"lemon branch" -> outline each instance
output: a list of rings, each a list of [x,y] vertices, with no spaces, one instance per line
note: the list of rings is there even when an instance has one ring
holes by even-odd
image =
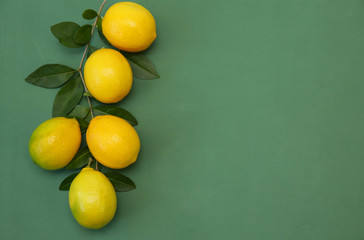
[[[78,70],[80,76],[84,87],[85,92],[88,92],[88,90],[86,86],[82,72],[82,68],[85,58],[86,55],[88,51],[90,44],[88,43],[85,48]],[[92,26],[90,41],[91,41],[96,25],[98,20],[100,16],[101,11],[107,0],[104,0],[99,9],[95,20]],[[92,119],[94,116],[93,110],[90,98],[89,96],[86,96],[90,110],[91,116]],[[97,165],[96,163],[96,167],[97,169]]]
[[[88,92],[87,86],[86,86],[84,78],[82,72],[82,68],[85,58],[90,46],[90,44],[89,42],[86,46],[84,51],[82,57],[81,61],[77,70],[81,78],[85,93],[86,92]],[[104,0],[99,9],[95,20],[92,26],[90,41],[91,41],[96,25],[98,20],[100,16],[101,11],[107,0]],[[93,109],[91,102],[90,97],[86,95],[87,101],[89,106],[91,117],[91,119],[94,118],[94,114]],[[95,160],[95,166],[97,172],[98,170],[98,161]],[[93,159],[94,158],[90,158],[88,164],[88,166],[90,166]]]

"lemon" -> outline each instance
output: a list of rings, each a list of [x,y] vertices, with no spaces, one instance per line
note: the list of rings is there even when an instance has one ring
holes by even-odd
[[[70,119],[63,117],[57,117],[45,121],[36,128],[31,136],[29,143],[29,152],[32,159],[37,165],[44,169],[51,170],[59,169],[65,167],[70,162],[77,152],[81,143],[81,133],[78,121],[74,119]]]
[[[127,2],[120,2],[111,6],[107,11],[102,22],[102,32],[110,43],[117,48],[129,52],[137,52],[142,51],[148,48],[156,38],[156,27],[155,20],[151,13],[145,8],[137,3]]]
[[[118,51],[111,49],[99,49],[92,54],[86,61],[84,69],[84,77],[87,88],[92,95],[94,97],[101,102],[106,103],[115,103],[123,99],[129,93],[132,86],[133,79],[132,72],[130,65],[123,55]]]
[[[109,115],[105,115],[101,116],[98,116],[92,119],[86,133],[86,140],[90,151],[97,161],[109,168],[117,169],[124,168],[136,161],[140,148],[140,141],[137,133],[133,127],[128,122],[121,118]]]
[[[79,224],[87,228],[95,229],[99,229],[103,227],[112,220],[116,212],[117,202],[115,190],[111,183],[104,174],[89,167],[85,167],[76,177],[71,184],[69,191],[69,204],[72,214]]]

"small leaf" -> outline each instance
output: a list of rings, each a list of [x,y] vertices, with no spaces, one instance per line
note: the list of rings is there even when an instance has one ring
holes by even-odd
[[[136,186],[132,180],[125,176],[119,173],[115,172],[107,172],[109,173],[105,173],[105,175],[110,181],[113,185],[115,189],[115,191],[120,192],[124,192],[136,189]]]
[[[29,83],[34,84],[34,85],[46,88],[54,88],[59,87],[68,81],[68,80],[78,71],[74,69],[64,65],[58,64],[47,64],[40,67],[30,74],[25,80]]]
[[[80,105],[78,105],[67,115],[70,116],[75,117],[83,119],[87,116],[90,110],[88,107]]]
[[[89,20],[93,19],[97,16],[97,12],[92,9],[88,9],[84,11],[82,15],[83,18],[87,20]]]
[[[127,111],[126,110],[119,107],[114,106],[110,105],[99,105],[101,106],[94,107],[95,112],[101,114],[108,114],[116,116],[124,119],[129,122],[132,126],[135,126],[139,124],[132,114]]]
[[[78,174],[79,173],[74,173],[72,174],[63,180],[59,187],[59,190],[62,191],[68,191],[72,182],[74,179]]]
[[[72,111],[79,102],[81,100],[83,92],[83,87],[80,76],[79,75],[72,79],[60,89],[55,98],[53,106],[52,115],[53,117],[64,116],[65,116]]]
[[[83,46],[74,42],[73,38],[75,34],[80,27],[77,23],[71,22],[62,22],[51,26],[51,31],[56,38],[58,39],[61,44],[67,47],[72,48],[77,48]]]
[[[81,168],[87,165],[89,161],[89,158],[92,157],[92,156],[87,146],[82,148],[81,147],[75,156],[72,160],[66,167],[66,169],[74,169]]]
[[[91,34],[92,26],[88,24],[86,25],[84,25],[81,27],[76,31],[73,39],[75,43],[82,45],[85,45],[90,42],[91,38]]]
[[[90,45],[88,49],[87,58],[89,58],[91,54],[98,50],[100,48],[95,47]]]
[[[144,55],[139,53],[132,53],[122,52],[122,53],[128,60],[132,69],[133,75],[134,77],[139,79],[148,80],[160,78],[160,77],[155,67],[151,61]]]
[[[84,92],[83,96],[93,97],[90,92],[86,91],[87,92]]]

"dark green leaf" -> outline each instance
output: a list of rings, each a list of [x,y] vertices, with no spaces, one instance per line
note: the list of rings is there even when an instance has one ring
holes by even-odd
[[[99,115],[104,114],[108,114],[116,116],[124,119],[129,122],[132,126],[135,126],[139,124],[132,114],[127,111],[126,110],[119,107],[114,106],[110,105],[99,105],[101,106],[94,107],[95,113],[98,113]]]
[[[65,116],[72,111],[79,102],[81,100],[83,93],[83,86],[79,75],[72,79],[60,89],[55,98],[53,106],[52,115],[53,117],[64,116]]]
[[[78,174],[79,173],[75,173],[73,174],[72,174],[63,180],[59,187],[59,190],[64,191],[68,191],[72,182],[74,179]]]
[[[100,48],[95,47],[90,45],[88,49],[87,57],[91,57],[89,56]]]
[[[134,77],[139,79],[148,80],[160,78],[160,77],[155,67],[151,61],[144,55],[139,53],[132,53],[122,52],[122,53],[128,60],[132,69]]]
[[[87,116],[90,110],[88,107],[80,105],[78,105],[72,110],[73,111],[69,113],[68,116],[77,117],[83,119]]]
[[[92,118],[91,114],[91,110],[86,117],[85,120],[85,121],[90,122]]]
[[[76,120],[78,120],[80,127],[81,133],[82,133],[86,132],[89,124],[89,121],[79,118],[76,117]]]
[[[89,158],[92,157],[92,156],[87,146],[82,148],[81,147],[75,156],[72,160],[66,167],[66,169],[74,169],[81,168],[87,165],[89,161]]]
[[[89,20],[93,19],[97,16],[97,12],[92,9],[88,9],[84,11],[82,15],[83,18],[87,20]]]
[[[64,65],[58,64],[47,64],[40,67],[30,74],[25,80],[29,83],[42,87],[47,88],[54,88],[59,87],[68,81],[68,80],[78,71],[74,69]]]
[[[84,25],[81,27],[76,31],[73,39],[75,43],[82,45],[85,45],[90,42],[91,36],[91,34],[92,26],[88,24],[86,25]]]
[[[99,35],[103,42],[107,45],[111,47],[113,47],[109,42],[104,35],[102,31],[102,19],[100,16],[97,21],[97,26],[96,24],[98,31]]]
[[[110,181],[113,185],[115,189],[115,191],[120,192],[124,192],[136,189],[136,186],[132,180],[125,176],[119,173],[115,172],[107,172],[109,173],[105,173],[105,175]]]
[[[51,31],[56,38],[58,39],[61,44],[67,47],[72,48],[77,48],[83,46],[76,43],[75,43],[73,39],[75,34],[80,27],[77,23],[71,22],[62,22],[51,26]]]

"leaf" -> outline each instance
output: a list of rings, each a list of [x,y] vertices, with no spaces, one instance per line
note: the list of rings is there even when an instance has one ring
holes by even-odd
[[[92,26],[88,24],[81,26],[76,32],[73,38],[74,42],[81,45],[85,45],[90,42],[91,38],[91,34]]]
[[[89,58],[91,54],[98,50],[100,48],[95,47],[90,45],[88,49],[87,58]]]
[[[78,76],[72,79],[60,89],[55,98],[53,106],[52,115],[53,117],[64,116],[65,116],[72,111],[79,102],[81,100],[83,92],[83,86],[79,74]]]
[[[97,16],[97,12],[92,9],[87,9],[83,12],[82,16],[84,19],[89,20],[93,19]]]
[[[86,91],[87,92],[84,92],[83,96],[93,97],[90,92]]]
[[[90,110],[88,107],[80,105],[76,105],[76,107],[67,115],[70,116],[75,117],[83,119],[87,116]]]
[[[86,132],[87,129],[89,124],[89,121],[79,118],[76,117],[76,119],[79,123],[81,132],[82,133]]]
[[[99,17],[97,21],[97,26],[96,24],[98,31],[99,35],[103,42],[107,45],[111,47],[113,47],[109,42],[104,35],[102,31],[102,22],[103,18],[101,17]]]
[[[72,174],[63,180],[59,187],[59,190],[62,191],[68,191],[72,182],[74,179],[78,174],[79,173],[74,173]]]
[[[108,114],[116,116],[124,119],[129,122],[132,126],[135,126],[139,124],[132,114],[127,111],[126,110],[119,107],[114,106],[110,105],[99,105],[101,106],[94,107],[95,112],[99,113],[100,114]]]
[[[67,47],[72,48],[77,48],[83,46],[74,42],[73,38],[75,34],[80,27],[77,23],[71,22],[62,22],[51,26],[51,31],[56,38],[58,39],[61,44]]]
[[[81,168],[87,165],[89,161],[89,158],[92,157],[92,156],[87,146],[82,148],[81,147],[75,156],[72,160],[66,167],[66,169],[74,169]]]
[[[78,71],[74,69],[64,65],[58,64],[47,64],[40,67],[33,72],[26,78],[25,81],[34,85],[46,88],[54,88],[59,87],[68,81],[68,80]]]
[[[125,176],[119,173],[115,172],[109,172],[104,174],[110,181],[113,185],[115,189],[115,191],[120,192],[124,192],[136,189],[136,186],[132,180]]]
[[[122,53],[128,60],[132,69],[134,77],[139,79],[148,80],[160,78],[160,77],[155,67],[151,61],[144,55],[139,53],[132,53],[122,52]]]

